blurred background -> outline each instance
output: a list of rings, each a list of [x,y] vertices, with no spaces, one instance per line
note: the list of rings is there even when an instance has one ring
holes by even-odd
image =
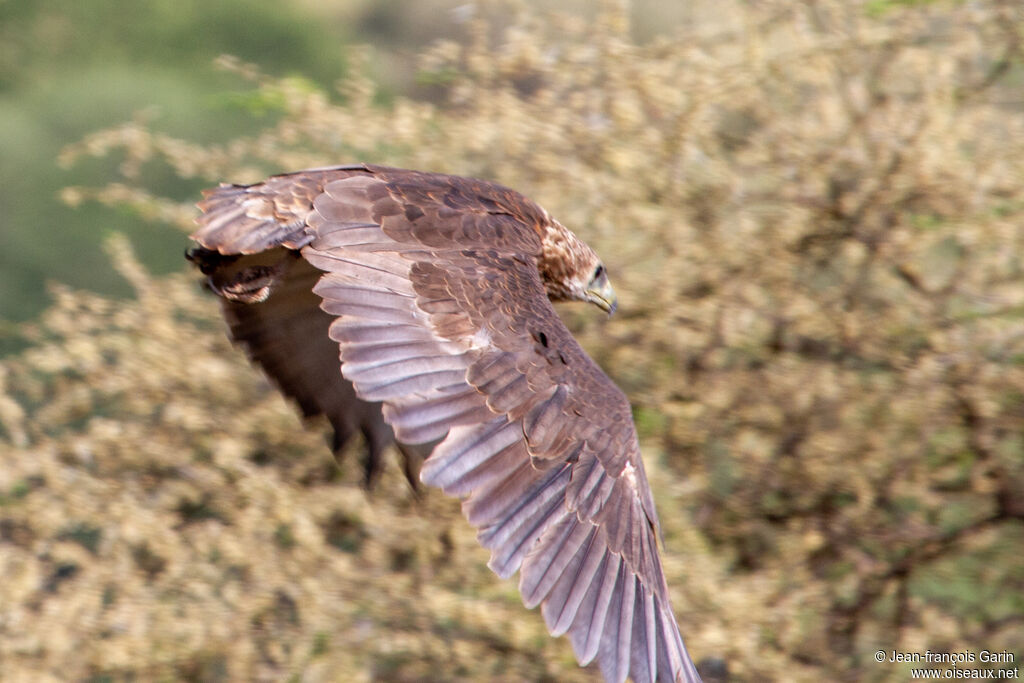
[[[664,560],[682,633],[695,660],[715,680],[907,680],[911,665],[874,661],[875,652],[1011,652],[1014,660],[958,665],[1013,669],[1024,655],[1024,107],[1024,8],[1015,0],[504,2],[312,0],[218,2],[8,0],[0,3],[0,475],[0,677],[11,680],[596,680],[596,670],[578,668],[566,641],[547,637],[540,615],[523,609],[514,582],[494,578],[456,501],[408,488],[395,462],[372,493],[360,490],[359,454],[335,464],[318,421],[307,423],[227,341],[217,308],[182,261],[199,191],[223,181],[254,182],[273,172],[359,160],[489,178],[522,190],[602,254],[620,297],[620,313],[609,320],[577,307],[559,309],[573,333],[630,397],[665,533]]]

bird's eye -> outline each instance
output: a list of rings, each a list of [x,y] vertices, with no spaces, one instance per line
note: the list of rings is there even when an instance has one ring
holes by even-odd
[[[604,273],[604,265],[599,264],[596,268],[592,277],[592,281],[599,279]]]

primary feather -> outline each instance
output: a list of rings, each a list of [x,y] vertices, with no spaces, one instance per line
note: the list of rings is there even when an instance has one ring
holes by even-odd
[[[583,351],[556,315],[550,301],[582,300],[613,311],[616,301],[595,252],[534,203],[510,189],[479,180],[366,165],[350,165],[281,175],[252,186],[226,185],[207,193],[191,257],[207,276],[209,288],[221,295],[232,335],[307,415],[324,413],[334,426],[336,451],[358,429],[368,437],[368,484],[378,475],[381,450],[394,438],[405,455],[410,477],[424,452],[428,454],[419,479],[463,499],[463,511],[492,555],[490,567],[505,578],[520,570],[520,590],[528,607],[539,605],[551,633],[567,633],[581,665],[595,660],[608,681],[696,681],[700,679],[677,630],[656,545],[658,523],[626,397]]]

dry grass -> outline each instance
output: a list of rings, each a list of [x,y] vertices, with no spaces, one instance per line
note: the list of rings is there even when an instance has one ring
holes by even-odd
[[[256,82],[253,98],[280,109],[279,120],[258,137],[207,148],[167,137],[138,122],[98,134],[65,152],[68,164],[84,154],[121,155],[123,176],[108,187],[68,189],[69,200],[100,199],[189,227],[191,211],[142,183],[146,167],[169,166],[181,177],[254,182],[272,171],[360,160],[494,178],[535,198],[602,253],[620,295],[621,314],[606,323],[588,310],[563,309],[567,323],[631,398],[666,533],[665,563],[685,639],[697,659],[721,659],[736,680],[906,680],[907,668],[873,661],[875,650],[998,651],[1024,643],[1024,269],[1024,118],[1009,83],[1019,84],[1024,11],[1017,2],[816,2],[715,3],[722,20],[640,46],[631,40],[624,11],[611,6],[592,23],[520,9],[502,29],[471,20],[465,41],[438,44],[423,56],[421,82],[438,104],[402,99],[382,107],[359,69],[331,95],[298,80],[273,80],[225,59]],[[33,346],[4,365],[0,393],[0,666],[15,679],[575,680],[595,675],[576,668],[566,642],[546,638],[539,616],[521,609],[513,584],[492,578],[456,503],[432,492],[416,501],[393,470],[372,496],[357,490],[354,466],[333,467],[317,430],[302,431],[291,409],[224,342],[212,301],[198,293],[188,275],[153,280],[114,242],[115,260],[139,294],[129,304],[59,289],[56,306],[28,333]]]

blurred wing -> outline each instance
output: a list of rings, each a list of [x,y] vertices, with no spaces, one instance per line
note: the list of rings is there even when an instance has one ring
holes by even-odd
[[[402,443],[424,443],[443,439],[423,467],[421,480],[463,498],[463,511],[492,555],[488,566],[504,578],[521,568],[520,589],[527,606],[540,606],[552,634],[568,633],[579,661],[585,664],[596,658],[605,677],[610,681],[699,680],[672,614],[655,540],[657,522],[626,398],[577,345],[548,302],[535,262],[540,246],[535,225],[546,217],[539,208],[512,191],[482,182],[437,175],[372,168],[324,183],[302,233],[288,232],[285,238],[300,249],[306,260],[324,273],[314,288],[324,311],[334,318],[328,334],[341,348],[342,372],[363,400],[384,402],[384,416]],[[196,236],[202,244],[218,242],[204,227]],[[212,213],[203,218],[207,225],[231,226]],[[259,232],[272,235],[272,225]]]
[[[338,345],[328,337],[328,329],[333,319],[319,308],[320,299],[311,291],[322,273],[298,257],[298,253],[276,248],[261,255],[229,260],[218,258],[215,252],[190,251],[190,259],[201,263],[208,272],[208,287],[221,295],[221,307],[232,341],[243,347],[250,360],[259,365],[281,392],[296,402],[306,418],[324,414],[333,428],[332,450],[338,458],[353,435],[362,433],[365,444],[364,469],[366,486],[373,486],[383,472],[385,451],[394,441],[393,431],[382,417],[382,403],[359,400],[351,383],[340,376]],[[411,484],[417,486],[419,468],[426,453],[398,444],[403,456],[404,471]],[[257,261],[266,261],[273,258],[273,266],[260,265]]]
[[[340,377],[338,346],[327,335],[333,318],[319,309],[320,299],[311,291],[322,274],[291,250],[308,239],[304,222],[325,182],[365,168],[359,165],[278,176],[255,186],[225,185],[210,192],[199,206],[204,212],[200,229],[193,237],[202,245],[187,255],[206,274],[208,287],[221,296],[221,306],[232,341],[241,346],[251,361],[258,364],[280,391],[298,404],[305,418],[324,414],[333,427],[332,449],[337,457],[354,434],[362,433],[365,443],[364,468],[366,485],[373,485],[384,469],[384,452],[394,441],[393,431],[383,418],[380,403],[359,400],[351,383]],[[399,444],[406,476],[414,486],[418,483],[418,472],[426,452]]]

